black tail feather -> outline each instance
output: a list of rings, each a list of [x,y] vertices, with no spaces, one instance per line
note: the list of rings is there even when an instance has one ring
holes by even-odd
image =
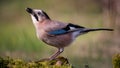
[[[110,29],[102,28],[98,28],[94,29],[86,29],[81,32],[86,32],[97,31],[114,31],[114,29]]]

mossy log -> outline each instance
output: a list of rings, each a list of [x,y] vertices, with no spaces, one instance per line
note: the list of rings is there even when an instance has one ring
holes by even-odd
[[[117,54],[113,56],[112,62],[113,64],[113,68],[120,68],[120,54]]]
[[[48,60],[41,61],[37,62],[31,61],[33,62],[27,62],[23,60],[19,59],[13,59],[9,57],[3,58],[0,57],[0,68],[73,68],[72,65],[70,65],[67,59],[63,57],[59,57],[53,60],[48,61]]]

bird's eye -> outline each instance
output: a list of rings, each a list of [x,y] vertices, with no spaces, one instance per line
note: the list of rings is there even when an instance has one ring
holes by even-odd
[[[38,15],[41,15],[41,12],[38,12]]]

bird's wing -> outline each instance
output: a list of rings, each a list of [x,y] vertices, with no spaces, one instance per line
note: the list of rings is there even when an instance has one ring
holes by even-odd
[[[60,35],[72,32],[77,31],[81,29],[86,28],[78,25],[77,25],[69,23],[66,27],[59,29],[48,32],[50,35]]]

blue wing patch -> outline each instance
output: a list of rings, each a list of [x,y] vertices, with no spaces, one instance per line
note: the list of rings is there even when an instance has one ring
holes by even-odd
[[[73,31],[71,30],[73,29],[69,28],[72,27],[76,29],[80,29],[81,27],[81,29],[86,27],[79,26],[74,24],[69,23],[65,28],[60,29],[49,32],[48,33],[52,35],[58,35],[65,34]],[[77,30],[72,30],[74,31],[75,31]]]
[[[60,30],[56,30],[49,32],[49,34],[54,35],[59,35],[67,33],[67,31],[63,29],[58,29]]]

